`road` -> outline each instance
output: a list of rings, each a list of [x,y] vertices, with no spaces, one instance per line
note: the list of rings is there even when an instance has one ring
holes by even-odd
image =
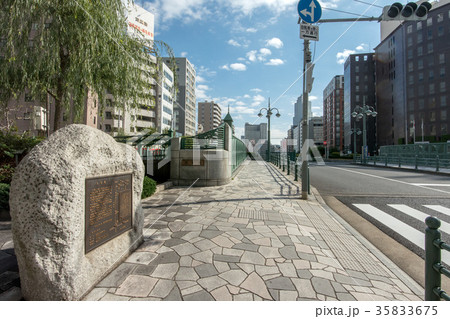
[[[346,206],[347,210],[357,214],[397,242],[424,259],[424,232],[425,228],[424,219],[431,214],[437,217],[442,221],[441,231],[443,240],[450,243],[450,177],[446,176],[385,168],[366,167],[341,163],[327,163],[326,167],[310,165],[310,177],[311,185],[315,187],[330,207],[338,213],[343,210],[341,203]],[[380,236],[374,235],[371,241],[384,252],[393,247],[383,247],[378,241]],[[443,251],[442,257],[444,262],[450,266],[450,253]],[[358,219],[356,215],[348,214],[346,219],[350,224]],[[385,246],[390,246],[392,242],[386,241]],[[367,232],[369,238],[373,231]],[[394,256],[399,253],[391,252]]]

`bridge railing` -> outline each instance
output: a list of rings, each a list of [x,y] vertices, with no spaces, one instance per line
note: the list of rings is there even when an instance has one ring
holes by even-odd
[[[364,163],[364,160],[361,155],[354,156],[354,162],[357,163],[366,164],[378,166],[393,166],[400,167],[405,166],[414,167],[417,171],[420,167],[425,168],[432,168],[438,172],[442,169],[450,169],[450,159],[444,158],[439,157],[441,156],[436,156],[433,158],[425,157],[421,157],[417,155],[413,156],[392,156],[394,155],[386,156],[388,155],[371,156],[367,157]]]
[[[441,233],[439,230],[441,223],[436,217],[428,216],[425,221],[427,227],[425,231],[425,301],[438,301],[442,299],[450,301],[450,296],[445,291],[441,289],[441,274],[442,274],[450,278],[450,270],[442,265],[441,256],[441,250],[450,251],[450,246],[441,240]]]

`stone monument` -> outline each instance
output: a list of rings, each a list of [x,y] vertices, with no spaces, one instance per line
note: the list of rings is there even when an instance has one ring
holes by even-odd
[[[19,267],[22,293],[26,300],[78,300],[111,271],[142,242],[143,215],[140,203],[144,174],[144,164],[135,149],[128,145],[117,143],[112,137],[101,131],[84,125],[71,125],[57,131],[31,151],[18,166],[11,185],[10,206],[14,245]]]

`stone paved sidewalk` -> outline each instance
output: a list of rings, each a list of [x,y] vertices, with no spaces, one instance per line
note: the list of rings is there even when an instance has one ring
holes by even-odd
[[[379,258],[380,254],[336,220],[313,196],[307,201],[300,200],[299,183],[284,175],[274,165],[247,161],[233,181],[226,186],[202,188],[173,188],[155,195],[143,203],[146,215],[143,245],[103,280],[86,296],[84,300],[348,300],[421,300],[424,291],[401,271],[390,263],[385,257]]]

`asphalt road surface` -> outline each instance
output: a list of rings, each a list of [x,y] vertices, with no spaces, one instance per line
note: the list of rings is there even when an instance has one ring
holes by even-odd
[[[338,163],[327,163],[326,167],[310,165],[310,177],[311,185],[315,187],[331,208],[335,210],[337,201],[331,201],[330,198],[334,198],[399,243],[424,259],[424,232],[426,227],[424,221],[427,216],[432,215],[438,217],[442,223],[441,229],[442,239],[448,243],[450,242],[450,176],[446,176],[385,168],[368,167]],[[442,250],[442,260],[450,266],[450,253]],[[351,220],[346,220],[351,224]]]

